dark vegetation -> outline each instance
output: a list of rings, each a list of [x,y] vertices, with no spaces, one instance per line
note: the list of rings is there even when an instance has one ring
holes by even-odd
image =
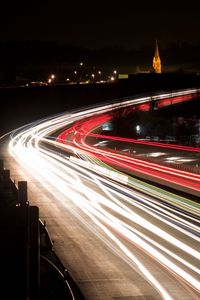
[[[102,69],[104,73],[112,71],[116,68],[121,72],[134,73],[137,68],[144,68],[150,70],[155,49],[150,47],[144,47],[137,49],[128,50],[122,47],[113,47],[93,50],[85,48],[81,48],[65,44],[58,44],[55,42],[49,42],[31,41],[17,42],[14,41],[10,42],[0,42],[0,84],[9,84],[14,82],[17,76],[22,76],[31,80],[46,80],[48,72],[56,72],[60,81],[66,79],[66,73],[71,70],[78,67],[80,61],[84,61],[84,67],[94,71],[96,67]],[[200,50],[200,42],[195,45],[187,43],[171,44],[160,50],[160,54],[164,71],[176,71],[181,70],[187,72],[195,71],[199,70],[200,66],[199,54]]]
[[[150,95],[162,90],[169,91],[180,89],[200,86],[200,75],[192,74],[173,73],[171,74],[142,74],[134,75],[127,80],[119,80],[115,83],[114,83],[79,85],[56,85],[40,87],[24,87],[0,88],[0,135],[18,127],[45,117],[61,112],[68,111],[86,106],[104,102],[108,100],[122,99],[128,96],[132,96],[136,97],[137,94],[141,95],[141,93]]]
[[[194,140],[195,136],[199,136],[200,124],[200,98],[196,98],[196,99],[176,105],[174,105],[158,109],[153,109],[149,111],[141,111],[132,109],[123,108],[113,113],[114,119],[112,123],[113,127],[112,134],[118,136],[133,138],[145,139],[146,138],[152,140],[156,138],[158,140],[164,141],[170,138],[172,139],[172,142],[182,145],[195,146],[200,146],[200,141]],[[137,130],[137,126],[139,126],[141,130]]]

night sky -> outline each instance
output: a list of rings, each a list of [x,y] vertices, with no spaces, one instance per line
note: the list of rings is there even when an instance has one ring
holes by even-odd
[[[54,41],[63,44],[69,44],[89,48],[99,48],[115,46],[121,46],[128,49],[154,45],[156,38],[160,45],[164,47],[170,43],[183,43],[183,42],[195,44],[200,41],[200,1],[191,0],[184,3],[181,1],[141,1],[115,1],[111,0],[103,1],[67,1],[69,0],[62,1],[58,0],[50,1],[45,0],[25,1],[5,1],[5,3],[1,3],[0,16],[0,41],[20,41],[29,40]]]

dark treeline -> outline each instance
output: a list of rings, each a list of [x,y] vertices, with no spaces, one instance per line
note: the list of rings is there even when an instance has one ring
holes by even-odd
[[[16,42],[0,42],[0,72],[6,71],[4,69],[15,70],[16,73],[20,71],[24,68],[31,68],[32,65],[39,66],[66,65],[69,67],[76,67],[79,62],[82,61],[88,66],[105,67],[117,67],[122,71],[135,70],[136,66],[150,68],[152,64],[152,60],[155,49],[154,45],[147,47],[129,50],[122,47],[105,48],[90,50],[92,49],[81,48],[65,44],[58,44],[54,42],[27,41],[23,42]],[[186,43],[170,44],[164,48],[159,47],[162,64],[163,68],[170,65],[175,65],[184,70],[185,65],[195,66],[196,69],[200,68],[200,42],[194,45]]]
[[[38,62],[39,63],[59,61],[71,63],[73,64],[80,60],[84,60],[88,62],[88,64],[126,64],[132,63],[137,65],[149,63],[151,60],[155,50],[154,44],[152,47],[145,47],[129,50],[122,47],[95,49],[80,48],[72,45],[64,44],[59,44],[55,42],[46,42],[34,41],[16,42],[0,42],[0,64],[8,63],[23,64]],[[159,47],[161,58],[163,58],[166,64],[189,63],[200,62],[199,52],[200,50],[200,42],[194,45],[187,43],[177,43],[179,44],[172,43],[164,48]]]
[[[143,111],[131,109],[123,108],[113,112],[112,130],[112,134],[116,136],[121,136],[130,138],[154,140],[155,138],[159,141],[166,141],[169,143],[173,143],[183,145],[200,147],[199,133],[200,127],[200,109],[199,96],[196,99],[176,105],[174,105],[159,109],[153,109],[153,108],[149,111]],[[171,142],[168,142],[170,138]]]
[[[134,95],[146,95],[150,96],[161,91],[166,91],[170,92],[178,89],[195,88],[200,86],[200,76],[196,74],[170,73],[171,74],[155,74],[135,74],[126,80],[122,79],[112,83],[94,84],[75,84],[39,86],[18,87],[14,86],[9,88],[5,87],[0,87],[0,102],[1,106],[0,123],[0,135],[1,135],[13,129],[44,117],[65,111],[68,111],[95,104],[118,99],[122,101],[128,97],[137,97]],[[115,118],[116,126],[119,125],[115,130],[117,135],[128,136],[134,137],[133,128],[128,127],[135,121],[134,129],[139,121],[144,117],[146,123],[151,123],[154,129],[158,126],[160,121],[156,116],[156,110],[153,115],[155,120],[149,119],[153,114],[146,113],[134,113],[134,117],[132,121],[132,115],[125,116],[119,112],[119,116],[124,119]],[[194,112],[196,118],[200,118],[200,111],[199,106],[195,106],[193,101],[191,108],[187,107],[186,112]],[[172,119],[173,113],[170,112],[165,119],[172,123]],[[145,132],[145,135],[156,135],[156,132]],[[194,118],[193,114],[190,116],[182,115],[186,118]]]

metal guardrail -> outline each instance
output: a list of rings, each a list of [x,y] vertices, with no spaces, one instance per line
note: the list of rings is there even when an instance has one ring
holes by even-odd
[[[40,245],[43,249],[45,248],[49,250],[53,250],[53,240],[51,238],[46,225],[46,221],[42,222],[43,221],[39,218],[40,234]]]
[[[71,300],[75,300],[78,298],[76,298],[70,285],[66,278],[66,274],[61,272],[61,271],[54,263],[44,256],[41,255],[40,257],[50,266],[55,273],[57,273],[58,276],[61,277],[61,278],[66,286],[71,296]]]
[[[10,170],[4,168],[3,164],[3,160],[0,160],[0,187],[4,193],[8,195],[9,194],[11,198],[15,201],[16,206],[24,206],[29,205],[28,199],[27,196],[27,181],[18,181],[18,184],[16,184],[15,180],[13,180],[10,176]]]
[[[52,269],[57,275],[58,280],[63,281],[65,288],[63,291],[63,298],[66,297],[65,293],[68,294],[67,299],[76,300],[84,300],[80,290],[66,269],[57,256],[53,249],[53,242],[51,238],[46,225],[46,221],[42,222],[38,215],[36,220],[36,227],[32,226],[33,223],[27,224],[27,228],[32,228],[31,239],[37,234],[39,228],[40,240],[40,244],[38,244],[39,238],[37,237],[35,241],[37,241],[35,245],[36,247],[40,247],[39,256],[39,260],[44,260],[48,265],[47,269],[49,273]],[[16,182],[10,178],[10,171],[5,169],[4,168],[2,159],[0,161],[0,191],[2,195],[2,199],[6,199],[5,204],[5,208],[17,209],[15,210],[18,212],[22,210],[24,212],[29,212],[25,209],[33,208],[29,204],[27,197],[27,181],[19,181],[17,185]],[[33,221],[33,218],[29,219],[29,217],[27,220]],[[62,289],[57,291],[62,293]],[[26,214],[30,217],[29,213]],[[59,290],[60,283],[58,287]],[[39,225],[37,222],[38,219]],[[49,289],[50,287],[46,287]],[[4,208],[4,202],[3,205]],[[39,267],[39,272],[40,266]]]

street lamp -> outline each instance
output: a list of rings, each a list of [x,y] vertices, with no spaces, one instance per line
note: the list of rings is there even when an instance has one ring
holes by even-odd
[[[48,79],[48,83],[51,84],[52,84],[55,78],[55,75],[53,74],[51,74]]]
[[[78,73],[77,70],[74,70],[73,74],[74,72],[74,82],[77,82],[78,81],[77,74]]]
[[[114,80],[117,79],[117,70],[114,70],[113,72],[114,76]]]
[[[98,71],[99,77],[99,81],[101,81],[101,71],[100,70]]]
[[[79,66],[79,81],[82,82],[84,77],[84,72],[83,74],[84,66],[83,68],[84,64],[85,63],[81,62],[79,64],[80,68]]]

